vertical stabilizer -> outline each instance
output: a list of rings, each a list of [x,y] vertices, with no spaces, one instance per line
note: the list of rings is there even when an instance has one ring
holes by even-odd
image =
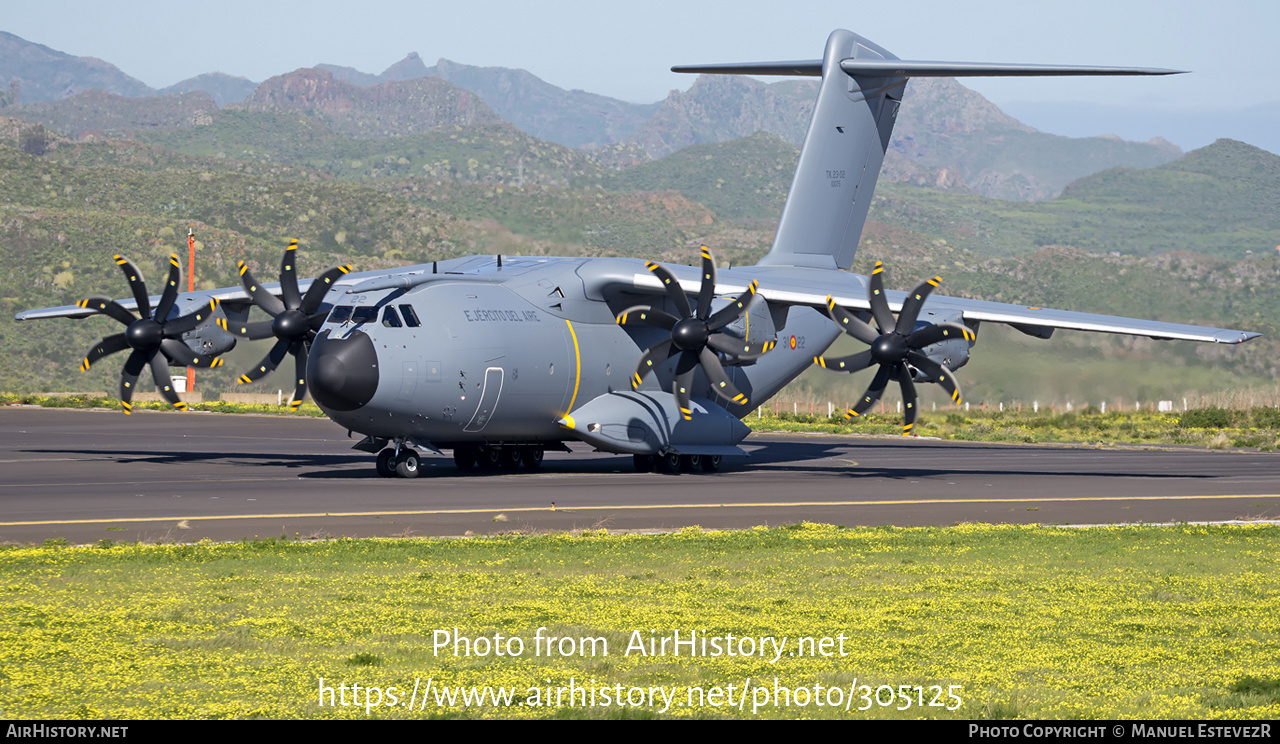
[[[905,87],[906,77],[852,76],[841,70],[842,59],[897,60],[887,50],[852,32],[838,29],[829,36],[822,62],[822,81],[811,121],[772,248],[759,264],[836,269],[847,269],[852,265]]]
[[[831,33],[821,60],[673,66],[675,72],[719,74],[822,76],[819,94],[773,246],[760,265],[847,269],[853,262],[906,84],[909,77],[1159,75],[1178,74],[1177,70],[1155,68],[901,60],[874,43],[845,29]]]

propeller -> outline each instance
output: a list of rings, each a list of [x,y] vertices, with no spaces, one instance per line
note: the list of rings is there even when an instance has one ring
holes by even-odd
[[[731,383],[719,358],[722,353],[734,363],[756,359],[776,346],[776,341],[750,342],[719,331],[744,315],[759,286],[755,281],[733,302],[713,314],[709,311],[715,293],[716,275],[715,260],[704,245],[701,250],[703,275],[695,313],[675,276],[666,268],[654,262],[646,262],[646,267],[660,279],[679,316],[647,305],[632,306],[617,316],[617,324],[624,326],[653,326],[669,331],[671,336],[648,348],[642,355],[631,380],[632,389],[638,388],[647,372],[674,356],[678,356],[673,391],[683,418],[692,420],[691,389],[695,370],[701,366],[715,393],[729,402],[746,405],[749,399]]]
[[[119,395],[125,414],[132,413],[132,397],[136,381],[144,366],[150,366],[154,381],[162,396],[177,410],[186,410],[187,406],[175,392],[168,366],[215,367],[223,363],[220,358],[198,355],[180,340],[182,335],[197,328],[213,315],[218,306],[217,299],[184,316],[168,319],[177,299],[181,270],[177,254],[171,254],[168,281],[158,304],[152,312],[145,282],[138,268],[125,257],[117,254],[114,259],[126,276],[137,305],[139,318],[109,297],[93,296],[77,302],[77,306],[110,316],[126,326],[125,332],[101,338],[90,350],[81,364],[81,370],[86,371],[101,358],[117,352],[132,349],[123,369]]]
[[[297,242],[294,238],[286,248],[281,263],[279,281],[281,294],[279,298],[262,288],[244,262],[238,263],[241,280],[253,303],[271,316],[272,320],[232,325],[219,318],[219,326],[237,336],[253,340],[275,337],[277,342],[257,366],[237,379],[238,384],[247,384],[263,377],[275,370],[287,353],[295,357],[295,390],[289,404],[291,411],[296,411],[306,394],[305,373],[309,346],[328,313],[317,312],[334,280],[351,271],[351,265],[332,267],[313,280],[305,296],[300,293],[295,266]]]
[[[879,369],[861,400],[846,412],[846,419],[861,416],[878,401],[891,378],[897,379],[902,393],[905,417],[903,435],[911,435],[917,418],[916,397],[912,367],[938,383],[951,395],[953,402],[961,403],[961,395],[951,370],[920,352],[923,348],[948,339],[962,338],[971,342],[976,336],[963,324],[949,323],[932,324],[918,330],[913,330],[926,297],[942,282],[937,276],[918,285],[908,296],[895,322],[883,289],[883,263],[878,261],[873,269],[868,286],[868,298],[877,328],[873,328],[854,314],[836,304],[830,295],[826,298],[828,315],[849,335],[869,345],[870,349],[850,356],[837,358],[815,357],[814,362],[827,369],[853,373],[878,363]]]

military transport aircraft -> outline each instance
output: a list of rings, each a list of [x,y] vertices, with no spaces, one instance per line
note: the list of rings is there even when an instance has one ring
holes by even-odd
[[[148,364],[158,388],[176,408],[184,408],[169,378],[168,365],[216,365],[238,337],[278,339],[265,359],[240,381],[257,380],[294,355],[295,408],[308,390],[330,419],[365,438],[355,446],[375,455],[382,476],[416,477],[420,451],[451,452],[459,468],[538,467],[546,449],[567,449],[565,441],[581,440],[603,451],[632,454],[639,470],[714,470],[750,432],[741,419],[814,363],[845,373],[877,366],[868,390],[849,415],[863,414],[895,379],[905,400],[905,434],[915,424],[915,382],[936,382],[959,401],[953,371],[966,363],[981,323],[1002,323],[1046,340],[1056,328],[1235,344],[1259,334],[931,295],[937,277],[906,293],[885,290],[879,263],[869,278],[849,273],[907,80],[919,76],[1160,75],[1176,72],[1161,69],[905,61],[852,32],[836,30],[819,60],[675,67],[678,72],[822,77],[817,102],[771,251],[756,265],[719,269],[705,248],[700,267],[664,266],[635,259],[474,256],[380,272],[351,273],[349,267],[332,268],[312,281],[298,281],[293,243],[285,252],[278,283],[263,285],[242,265],[243,287],[179,294],[176,255],[163,294],[152,299],[135,265],[116,257],[131,285],[133,301],[92,297],[72,306],[22,312],[18,320],[108,314],[127,328],[100,341],[84,359],[84,369],[108,354],[128,350],[119,393],[127,414],[137,378]],[[871,348],[834,360],[821,356],[841,333],[849,333]],[[254,304],[273,320],[247,322]]]

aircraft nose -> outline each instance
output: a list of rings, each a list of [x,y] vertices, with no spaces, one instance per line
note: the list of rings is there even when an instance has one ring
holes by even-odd
[[[313,341],[307,364],[307,379],[313,398],[324,408],[340,411],[353,411],[367,404],[375,394],[379,382],[378,359],[374,344],[368,335],[358,330],[341,339],[330,337],[330,330],[325,330]]]

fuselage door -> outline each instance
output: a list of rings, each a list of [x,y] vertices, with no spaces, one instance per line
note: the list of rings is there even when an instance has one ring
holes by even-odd
[[[486,371],[479,404],[476,411],[471,420],[463,429],[467,432],[479,432],[487,425],[495,412],[502,389],[504,377],[504,370],[500,367],[488,367]]]

